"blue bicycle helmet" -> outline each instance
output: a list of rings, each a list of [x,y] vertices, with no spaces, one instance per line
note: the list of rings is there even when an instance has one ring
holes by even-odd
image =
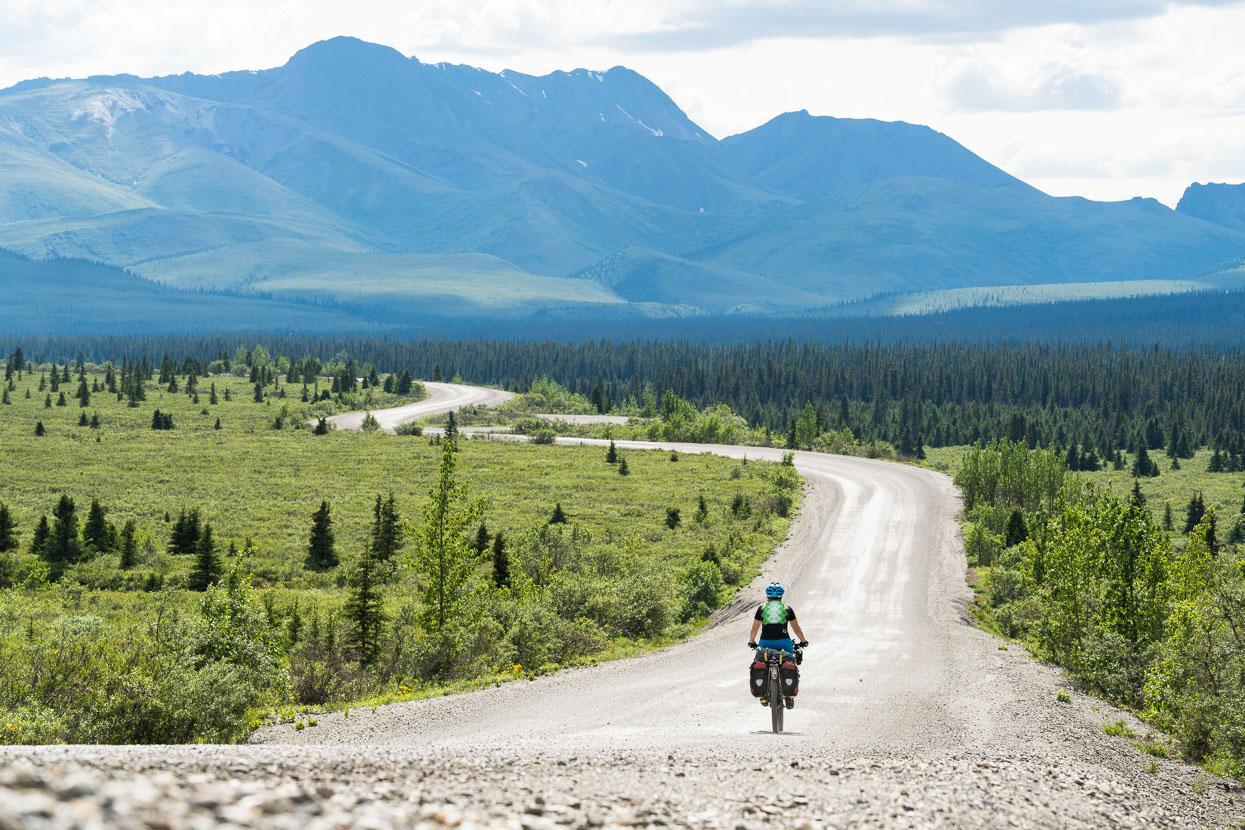
[[[782,584],[778,582],[772,582],[765,588],[765,593],[768,598],[775,599],[781,598],[785,592],[785,590]]]

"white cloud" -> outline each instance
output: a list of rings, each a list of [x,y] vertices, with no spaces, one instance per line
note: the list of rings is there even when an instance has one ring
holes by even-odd
[[[997,63],[971,59],[958,61],[938,79],[938,87],[953,107],[971,110],[1024,111],[1049,110],[1109,110],[1117,108],[1121,101],[1121,85],[1114,77],[1084,71],[1072,63],[1049,63],[1028,72],[1016,73]]]
[[[30,77],[125,73],[145,75],[256,69],[279,65],[309,43],[337,35],[354,35],[430,61],[446,60],[539,74],[558,69],[628,65],[660,84],[702,127],[719,136],[746,130],[784,111],[805,108],[817,114],[929,123],[998,165],[1051,192],[1105,198],[1153,194],[1172,204],[1190,180],[1245,180],[1245,65],[1239,44],[1245,29],[1245,2],[1142,0],[593,0],[359,0],[348,4],[331,0],[0,0],[0,88]]]

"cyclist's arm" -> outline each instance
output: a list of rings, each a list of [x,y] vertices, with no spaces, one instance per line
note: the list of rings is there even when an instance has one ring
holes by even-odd
[[[758,620],[754,620],[752,625],[751,632],[749,636],[749,642],[756,642],[758,632],[761,626],[761,622]]]
[[[799,624],[796,620],[792,619],[790,622],[790,626],[800,641],[807,640]]]

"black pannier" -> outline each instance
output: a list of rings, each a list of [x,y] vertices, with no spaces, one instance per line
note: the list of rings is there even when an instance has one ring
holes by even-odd
[[[766,697],[768,693],[767,684],[767,666],[765,662],[761,660],[754,660],[750,668],[750,674],[749,687],[752,695],[759,698]]]

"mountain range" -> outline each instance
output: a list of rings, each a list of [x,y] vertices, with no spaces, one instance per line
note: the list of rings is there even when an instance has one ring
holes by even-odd
[[[660,88],[632,70],[555,72],[541,77],[419,61],[389,48],[346,37],[313,44],[273,70],[142,78],[126,75],[30,80],[0,92],[0,245],[28,257],[85,259],[116,266],[171,290],[196,289],[377,310],[376,319],[416,317],[422,313],[488,315],[614,310],[658,316],[828,309],[870,297],[1058,284],[1062,297],[1125,282],[1132,294],[1234,285],[1245,250],[1245,186],[1193,185],[1174,211],[1149,198],[1112,203],[1049,196],[983,160],[947,136],[920,125],[786,113],[746,133],[718,140],[694,123]],[[31,269],[4,270],[13,257],[0,259],[0,285]]]

